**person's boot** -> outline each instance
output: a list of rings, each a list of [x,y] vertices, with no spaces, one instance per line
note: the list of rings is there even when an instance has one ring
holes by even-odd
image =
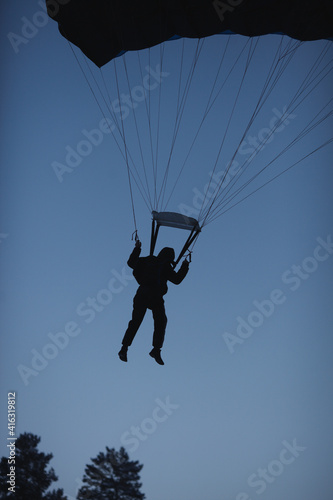
[[[125,362],[127,362],[127,348],[128,350],[127,346],[125,346],[123,345],[121,349],[118,354],[118,355],[120,359],[121,360]]]
[[[154,347],[150,353],[149,354],[150,356],[154,358],[156,362],[160,365],[164,365],[164,363],[161,357],[160,349]]]

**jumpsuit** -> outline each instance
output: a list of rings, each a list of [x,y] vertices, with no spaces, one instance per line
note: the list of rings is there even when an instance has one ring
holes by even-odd
[[[164,341],[167,319],[165,311],[163,295],[167,294],[167,280],[175,284],[180,284],[185,277],[188,271],[188,264],[185,260],[177,273],[175,272],[171,265],[174,255],[173,249],[167,248],[163,249],[157,257],[152,256],[141,258],[139,256],[142,249],[135,247],[127,263],[133,269],[133,273],[140,285],[133,300],[133,307],[132,318],[129,323],[122,341],[123,346],[130,346],[144,318],[147,309],[151,310],[153,315],[154,325],[153,341],[152,344],[154,348],[161,349]],[[138,276],[138,269],[140,269],[140,276]]]

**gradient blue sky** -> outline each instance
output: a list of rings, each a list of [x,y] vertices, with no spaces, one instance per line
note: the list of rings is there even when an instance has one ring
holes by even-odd
[[[53,465],[68,499],[74,498],[86,464],[107,446],[118,448],[124,444],[131,457],[144,464],[141,477],[147,500],[252,500],[257,499],[332,500],[332,322],[333,260],[332,143],[206,227],[195,247],[189,275],[179,287],[170,285],[166,301],[168,324],[163,354],[166,365],[160,368],[149,356],[153,324],[149,313],[129,353],[129,363],[121,363],[116,355],[130,316],[136,286],[125,263],[132,248],[133,223],[126,172],[122,158],[108,134],[60,183],[52,167],[55,161],[64,163],[67,145],[75,149],[84,138],[83,130],[96,129],[103,120],[66,41],[59,36],[56,24],[43,17],[42,2],[16,0],[1,6],[1,246],[1,456],[6,455],[7,392],[17,392],[17,433],[32,432],[42,437],[40,450],[54,453]],[[207,184],[237,80],[236,74],[215,106],[168,208],[176,211],[185,205],[192,208],[197,193]],[[282,110],[327,42],[303,43],[246,137],[258,137],[274,116],[274,110]],[[232,155],[265,71],[281,37],[268,35],[261,43],[218,167],[220,172]],[[254,161],[254,169],[273,159],[332,96],[333,75],[326,77]],[[175,162],[184,157],[188,136],[202,106],[206,80],[219,58],[226,39],[216,36],[209,44],[189,100],[188,114],[175,153]],[[331,137],[333,129],[331,117],[271,166],[273,176]],[[150,214],[134,188],[138,227],[144,254],[149,250]],[[175,57],[181,42],[171,42],[162,68],[170,74],[164,82],[177,88]],[[31,368],[36,352],[53,356],[24,380],[20,366]],[[162,108],[161,151],[162,159],[172,111]],[[160,244],[179,245],[183,232],[165,229]],[[65,348],[48,347],[57,333],[67,331]],[[109,302],[95,311],[87,303],[90,296]],[[7,34],[26,36],[15,51]],[[228,348],[226,333],[240,341]],[[26,19],[41,26],[29,32]],[[332,57],[332,46],[323,60],[328,64]],[[245,41],[235,36],[234,50]],[[112,287],[112,298],[100,291]],[[266,306],[266,318],[257,309]],[[129,142],[133,139],[128,117]]]

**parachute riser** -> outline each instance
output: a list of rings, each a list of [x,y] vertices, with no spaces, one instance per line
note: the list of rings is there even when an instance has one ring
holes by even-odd
[[[155,248],[160,225],[153,219],[152,222],[151,238],[150,249],[150,256],[152,256],[154,252]]]
[[[193,228],[184,245],[178,257],[173,264],[173,268],[174,266],[175,268],[181,259],[185,254],[189,248],[194,242],[198,236],[201,231],[200,229]],[[160,226],[154,219],[152,222],[151,238],[150,249],[150,255],[152,256],[154,253]]]
[[[176,267],[179,262],[189,248],[194,242],[198,236],[201,230],[193,228],[180,253],[178,257],[174,263],[174,267]],[[191,251],[189,255],[190,260],[191,262]]]
[[[160,226],[166,226],[190,230],[190,233],[178,257],[171,265],[175,268],[181,259],[189,249],[189,248],[195,241],[201,231],[201,227],[199,225],[197,220],[185,216],[181,214],[170,212],[160,212],[160,213],[153,211],[152,214],[153,215],[152,224],[151,235],[150,252],[151,257],[154,253]],[[191,258],[190,254],[185,257],[191,259]]]

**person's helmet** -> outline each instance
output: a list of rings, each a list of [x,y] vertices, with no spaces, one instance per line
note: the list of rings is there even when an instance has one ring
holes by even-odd
[[[174,261],[175,257],[175,252],[173,248],[168,247],[164,247],[159,253],[157,257],[158,257],[158,259],[162,261],[166,261],[171,264]]]

